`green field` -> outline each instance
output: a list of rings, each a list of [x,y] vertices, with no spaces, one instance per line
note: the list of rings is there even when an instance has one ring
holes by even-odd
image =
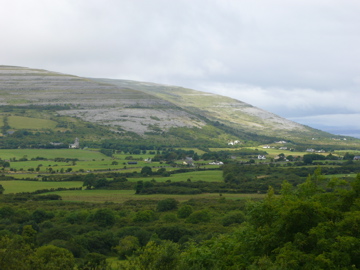
[[[167,177],[161,177],[157,176],[142,178],[131,178],[127,179],[130,181],[134,181],[135,182],[140,180],[147,181],[154,179],[158,182],[164,182],[168,180],[170,180],[173,182],[185,181],[185,182],[189,179],[193,182],[197,181],[216,182],[222,182],[223,180],[222,175],[222,171],[218,170],[213,170],[215,171],[197,171],[184,173],[176,174],[172,174],[171,176]],[[167,170],[171,171],[171,168]]]
[[[55,128],[57,123],[54,121],[46,119],[42,119],[34,118],[19,116],[9,116],[8,118],[8,122],[10,127],[16,129],[30,129],[34,130],[45,129],[53,129]]]
[[[66,188],[81,187],[83,183],[81,182],[52,182],[30,181],[23,181],[18,180],[14,181],[0,181],[0,185],[2,185],[3,186],[5,190],[4,194],[14,193],[25,192],[33,192],[37,190],[45,189],[58,188]]]
[[[80,160],[90,160],[95,159],[97,160],[106,159],[108,160],[112,158],[106,156],[98,151],[91,150],[73,149],[0,149],[0,158],[3,159],[17,158],[15,159],[23,158],[24,156],[28,159],[39,157],[43,157],[48,159],[52,159],[60,157],[65,158],[76,158]]]
[[[151,167],[154,172],[161,167],[166,167],[167,170],[175,170],[168,165],[157,162],[148,162],[143,160],[146,158],[152,158],[154,155],[144,154],[135,155],[123,154],[115,154],[114,157],[109,157],[99,152],[99,150],[93,149],[8,149],[0,149],[0,158],[3,160],[10,160],[10,168],[15,170],[18,172],[25,172],[29,169],[35,170],[39,165],[39,171],[35,174],[41,174],[50,173],[49,169],[56,173],[64,172],[71,167],[71,172],[79,172],[83,171],[87,172],[106,171],[110,171],[119,170],[123,172],[129,172],[140,171],[142,167],[147,166]],[[61,162],[52,160],[58,158],[78,159],[77,161]],[[198,165],[202,168],[217,168],[217,165]],[[209,175],[200,175],[200,179],[196,178],[195,180],[204,180],[203,177],[214,179]],[[10,174],[17,179],[23,179],[24,176],[17,174]],[[50,160],[30,160],[38,157],[41,157]],[[25,157],[28,161],[18,161],[18,160]],[[127,164],[131,161],[136,161],[136,164]],[[200,161],[198,163],[205,164],[208,162]],[[116,165],[112,165],[113,161],[118,163]],[[181,165],[182,161],[176,162]],[[187,175],[185,181],[189,178]],[[132,159],[128,159],[131,155]]]
[[[161,200],[167,198],[173,198],[181,202],[183,201],[187,201],[191,199],[202,199],[200,198],[209,199],[220,198],[219,193],[211,193],[192,195],[175,195],[173,194],[169,195],[165,194],[145,195],[135,195],[135,191],[131,190],[83,190],[79,191],[62,191],[50,193],[60,195],[64,201],[85,202],[96,202],[101,203],[106,202],[123,203],[129,200],[147,200],[151,199],[156,200]],[[262,198],[266,195],[262,194],[222,194],[227,199],[243,199]]]
[[[203,155],[205,152],[206,154],[206,152],[197,148],[176,148],[179,149],[187,151],[191,151],[191,150],[198,154],[199,155]]]

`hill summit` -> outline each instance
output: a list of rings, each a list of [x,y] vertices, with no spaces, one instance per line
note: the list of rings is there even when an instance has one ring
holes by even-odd
[[[182,143],[186,145],[204,144],[210,146],[223,146],[233,141],[245,142],[271,143],[275,140],[283,140],[301,143],[310,142],[315,138],[321,141],[329,139],[335,136],[291,121],[241,101],[227,97],[180,87],[153,83],[124,80],[85,78],[44,70],[10,66],[0,66],[0,98],[3,136],[6,136],[20,130],[27,130],[41,134],[55,132],[60,140],[70,141],[70,137],[80,136],[84,140],[92,141],[109,139],[162,141],[174,145]],[[33,126],[28,127],[31,121]]]

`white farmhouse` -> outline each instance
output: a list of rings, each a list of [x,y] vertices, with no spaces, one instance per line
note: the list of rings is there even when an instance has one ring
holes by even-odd
[[[78,149],[80,147],[79,143],[79,139],[77,138],[76,137],[74,143],[69,145],[69,148],[74,149]]]

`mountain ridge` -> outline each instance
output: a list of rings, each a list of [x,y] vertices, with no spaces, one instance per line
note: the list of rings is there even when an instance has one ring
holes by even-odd
[[[22,115],[19,109],[12,115],[47,118],[59,123],[54,130],[60,134],[67,132],[75,132],[74,128],[70,128],[77,120],[83,127],[91,123],[113,132],[96,138],[100,140],[108,137],[115,138],[116,134],[133,139],[147,138],[158,141],[167,140],[176,143],[177,139],[204,143],[210,141],[225,145],[232,140],[257,141],[265,143],[269,143],[275,139],[280,139],[300,143],[311,142],[312,138],[324,138],[328,139],[335,136],[331,134],[302,125],[238,100],[227,97],[177,86],[127,80],[88,78],[44,70],[10,66],[0,66],[0,103],[3,107],[24,108]],[[41,106],[54,106],[54,111],[48,110],[47,114],[41,112]],[[38,106],[40,110],[30,111],[34,106]],[[6,113],[2,111],[3,119],[7,119]],[[55,109],[56,106],[65,106],[61,108]]]

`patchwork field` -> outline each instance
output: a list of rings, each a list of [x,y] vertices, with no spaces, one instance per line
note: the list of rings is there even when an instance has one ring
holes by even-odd
[[[193,195],[166,195],[162,194],[150,195],[134,195],[135,191],[131,190],[83,190],[79,191],[63,191],[51,193],[60,195],[65,201],[71,201],[78,202],[82,201],[87,202],[96,202],[100,203],[107,202],[122,203],[129,200],[147,200],[151,199],[158,200],[169,198],[173,198],[181,202],[190,200],[191,199],[199,199],[203,198],[208,199],[220,198],[219,194],[214,193],[210,193]],[[262,194],[222,194],[227,199],[235,200],[242,199],[262,198],[266,195]]]
[[[194,182],[197,181],[216,182],[220,182],[223,180],[222,177],[222,171],[218,170],[214,170],[210,171],[197,171],[185,173],[178,174],[174,174],[168,177],[161,177],[153,176],[155,177],[137,178],[131,178],[127,180],[132,181],[137,181],[141,180],[145,181],[149,181],[152,179],[156,180],[158,182],[164,182],[168,180],[171,180],[172,182],[187,181],[189,179]],[[171,171],[171,169],[168,170]]]
[[[2,185],[3,186],[5,190],[4,194],[14,193],[25,192],[33,192],[37,190],[45,189],[58,188],[66,188],[81,187],[83,183],[81,182],[52,182],[30,181],[22,181],[19,180],[15,181],[0,181],[0,185]]]
[[[55,121],[44,119],[40,119],[27,117],[17,116],[9,116],[8,118],[8,122],[10,127],[16,129],[30,129],[34,130],[49,129],[53,129],[55,128],[57,123]]]
[[[3,159],[17,158],[15,159],[23,158],[24,156],[28,159],[39,157],[43,157],[48,159],[52,159],[60,157],[65,158],[72,158],[72,159],[76,158],[80,160],[92,160],[94,159],[98,160],[105,159],[110,160],[111,158],[106,156],[98,151],[91,150],[73,149],[0,149],[0,158]]]

